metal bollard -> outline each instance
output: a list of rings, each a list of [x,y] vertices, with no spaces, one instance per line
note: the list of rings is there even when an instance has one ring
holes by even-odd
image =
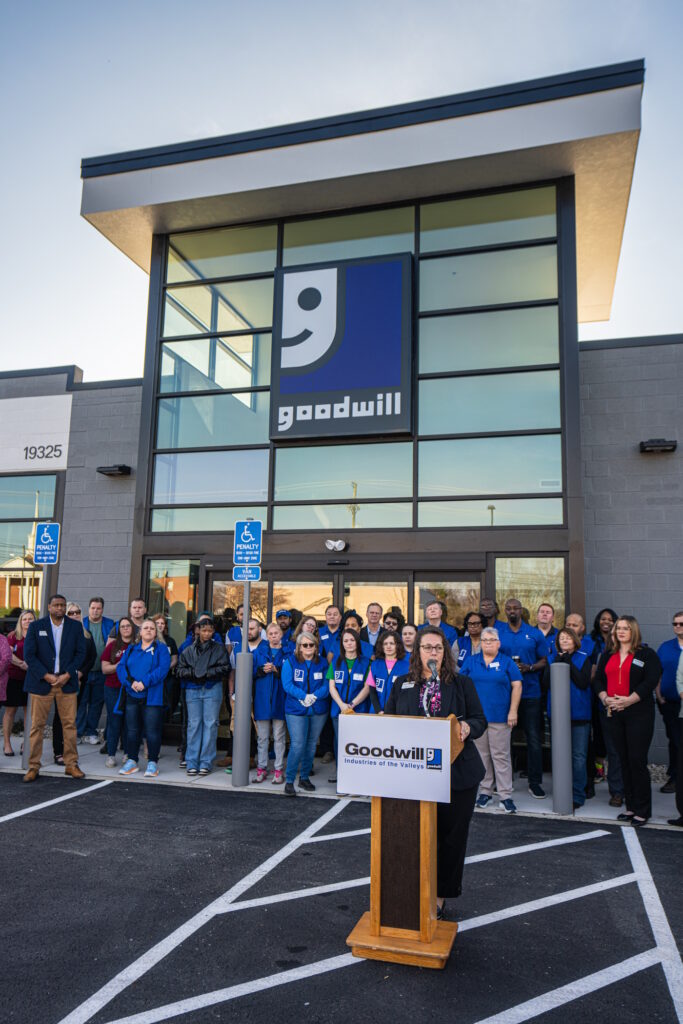
[[[233,710],[235,717],[235,724],[233,740],[232,781],[232,787],[243,787],[249,784],[250,743],[251,731],[252,689],[253,656],[251,653],[239,652],[236,657],[235,690],[235,702]]]
[[[553,796],[553,809],[555,813],[566,815],[573,814],[572,757],[570,689],[570,669],[568,664],[555,662],[551,665],[550,670],[552,732],[551,737]]]

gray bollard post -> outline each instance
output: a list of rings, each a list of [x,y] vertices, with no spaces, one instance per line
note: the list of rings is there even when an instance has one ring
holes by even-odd
[[[570,689],[570,669],[568,664],[555,662],[550,666],[552,734],[551,744],[552,755],[553,809],[555,813],[566,815],[573,814],[572,759]]]
[[[233,739],[232,770],[232,784],[234,788],[247,786],[249,782],[249,775],[253,672],[253,655],[249,652],[248,641],[248,627],[250,615],[250,584],[247,580],[244,587],[242,638],[242,650],[236,657],[235,682],[235,701],[233,709],[235,720]]]

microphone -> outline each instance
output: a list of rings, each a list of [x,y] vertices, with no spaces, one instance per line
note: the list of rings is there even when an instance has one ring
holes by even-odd
[[[431,673],[431,681],[435,681],[437,678],[437,665],[436,660],[432,659],[428,661],[427,666]]]

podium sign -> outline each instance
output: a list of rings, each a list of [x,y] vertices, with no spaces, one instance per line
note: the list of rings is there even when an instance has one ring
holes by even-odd
[[[370,796],[446,803],[450,802],[451,720],[367,714],[339,715],[337,788],[339,792]]]

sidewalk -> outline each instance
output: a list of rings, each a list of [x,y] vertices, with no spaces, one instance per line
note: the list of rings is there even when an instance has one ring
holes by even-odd
[[[178,766],[179,756],[174,746],[163,746],[159,764],[160,774],[156,779],[144,779],[145,760],[141,756],[139,772],[132,776],[123,777],[118,774],[122,759],[120,753],[117,768],[105,768],[105,757],[99,753],[99,746],[80,744],[78,748],[80,766],[88,778],[95,780],[113,779],[118,782],[148,785],[176,785],[203,789],[233,791],[231,775],[218,767],[208,776],[188,777],[185,770]],[[546,773],[542,783],[547,795],[545,800],[536,799],[529,794],[526,779],[514,778],[514,800],[519,813],[524,815],[561,817],[554,815],[552,803],[552,776]],[[615,822],[622,809],[610,807],[608,785],[604,782],[595,786],[596,796],[568,818],[591,822]],[[324,764],[316,758],[312,780],[317,792],[309,794],[298,791],[298,797],[331,798],[337,796],[336,785],[327,781],[334,769],[334,764]],[[659,793],[659,783],[652,783],[653,813],[649,823],[667,827],[667,819],[677,816],[674,795]],[[64,768],[53,764],[50,740],[45,739],[41,775],[63,778]],[[23,773],[19,752],[19,738],[14,736],[16,756],[10,759],[0,755],[0,772]],[[257,784],[252,781],[246,789],[274,796],[282,796],[283,785],[274,786],[270,777],[263,783]],[[495,797],[492,806],[477,813],[490,814],[503,814]],[[366,797],[353,797],[361,801],[371,799]],[[253,769],[249,774],[252,780],[256,773]]]

